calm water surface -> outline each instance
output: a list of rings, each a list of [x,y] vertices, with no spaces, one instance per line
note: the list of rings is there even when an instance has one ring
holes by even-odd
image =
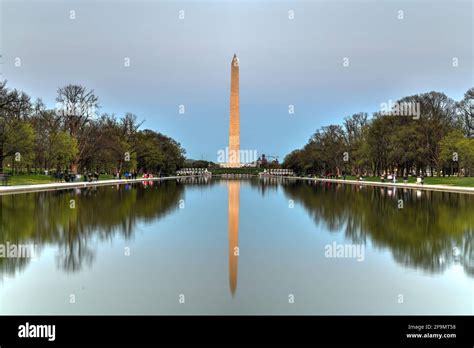
[[[38,252],[35,258],[0,258],[0,314],[474,314],[474,195],[289,181],[261,180],[213,180],[168,181],[152,185],[125,185],[63,191],[0,196],[0,243],[38,244]],[[363,248],[360,257],[327,257],[329,248],[346,245]],[[403,200],[403,209],[399,209],[399,199]]]

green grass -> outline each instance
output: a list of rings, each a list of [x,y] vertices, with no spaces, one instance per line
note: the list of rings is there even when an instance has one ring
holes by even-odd
[[[110,175],[100,174],[99,177],[99,181],[102,180],[112,180],[116,178],[112,175]]]
[[[437,185],[435,184],[450,185],[455,186],[474,187],[474,177],[429,177],[425,178],[425,184],[430,184]]]
[[[36,174],[26,174],[24,175],[17,175],[9,176],[8,179],[8,184],[9,186],[20,185],[25,185],[42,184],[51,183],[55,180],[51,177],[46,175]]]
[[[10,175],[8,178],[8,186],[25,185],[29,185],[42,184],[53,183],[57,181],[54,178],[48,175],[40,174],[18,174],[14,175]],[[114,175],[100,175],[98,180],[110,180],[114,179]],[[0,185],[4,184],[0,181]]]
[[[435,185],[446,185],[457,186],[470,187],[474,187],[474,177],[424,177],[424,184]],[[381,182],[380,177],[364,177],[364,181],[375,182]],[[408,177],[408,183],[416,183],[416,177]],[[356,176],[347,176],[346,179],[349,180],[356,180]],[[398,177],[397,180],[398,183],[403,183],[403,178]]]

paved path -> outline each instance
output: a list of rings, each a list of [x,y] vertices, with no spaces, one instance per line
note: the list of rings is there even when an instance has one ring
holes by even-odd
[[[341,183],[357,185],[375,186],[384,187],[393,187],[406,188],[420,190],[438,191],[460,193],[465,193],[474,194],[474,187],[453,186],[447,185],[443,185],[411,184],[383,182],[360,181],[354,180],[332,179],[317,178],[301,177],[288,177],[294,179],[315,181],[326,182]]]
[[[143,179],[145,178],[135,179],[105,180],[89,182],[54,183],[42,184],[26,185],[4,186],[0,186],[0,195],[19,193],[34,192],[42,191],[63,190],[77,188],[83,188],[95,186],[113,185],[122,184],[136,183],[152,181],[160,181],[180,178],[184,178],[186,176],[170,176],[172,177],[151,178]]]
[[[166,177],[146,179],[141,178],[137,179],[106,180],[91,182],[56,183],[27,185],[5,186],[0,186],[0,195],[20,193],[46,191],[71,189],[76,188],[82,188],[94,186],[99,186],[123,184],[144,182],[145,181],[161,181],[189,177],[191,176],[169,176],[171,177]],[[468,187],[444,185],[426,185],[397,183],[362,181],[352,180],[332,179],[301,177],[284,177],[293,179],[326,182],[360,185],[386,187],[393,187],[406,188],[420,190],[438,191],[460,193],[465,193],[474,194],[474,187]],[[279,176],[271,176],[275,177]]]

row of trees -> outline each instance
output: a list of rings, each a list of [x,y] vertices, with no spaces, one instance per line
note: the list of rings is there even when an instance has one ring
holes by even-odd
[[[48,109],[40,99],[32,102],[29,96],[23,92],[8,89],[5,81],[0,83],[0,173],[8,166],[14,171],[36,172],[45,170],[78,172],[95,171],[99,173],[116,173],[126,171],[137,171],[169,174],[174,172],[183,165],[185,152],[178,142],[169,137],[148,129],[140,130],[142,123],[138,121],[136,115],[128,113],[121,118],[106,113],[99,115],[99,100],[93,91],[79,85],[68,85],[57,90],[56,109]]]
[[[385,173],[391,173],[419,175],[474,175],[474,88],[470,88],[461,101],[456,102],[442,93],[432,92],[405,97],[394,103],[393,112],[376,112],[370,119],[367,113],[358,113],[346,118],[343,125],[330,125],[317,130],[302,149],[295,150],[286,156],[283,163],[284,167],[293,169],[297,174],[328,175],[381,175]],[[404,105],[414,106],[411,110],[419,109],[417,115],[399,116],[399,107]]]

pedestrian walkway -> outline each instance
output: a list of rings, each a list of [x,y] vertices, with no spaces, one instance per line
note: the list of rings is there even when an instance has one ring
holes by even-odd
[[[327,182],[340,183],[357,185],[385,187],[402,188],[421,190],[438,191],[460,193],[465,193],[474,194],[474,187],[455,186],[445,185],[412,184],[406,183],[379,182],[350,180],[336,179],[315,178],[305,177],[290,177],[293,179],[297,179],[314,181]]]
[[[0,195],[19,193],[34,192],[45,191],[62,190],[78,188],[92,187],[96,186],[115,185],[135,183],[154,181],[160,181],[181,178],[184,176],[169,176],[171,177],[150,178],[128,179],[122,179],[106,180],[87,182],[54,183],[42,184],[27,185],[5,186],[0,186]]]

